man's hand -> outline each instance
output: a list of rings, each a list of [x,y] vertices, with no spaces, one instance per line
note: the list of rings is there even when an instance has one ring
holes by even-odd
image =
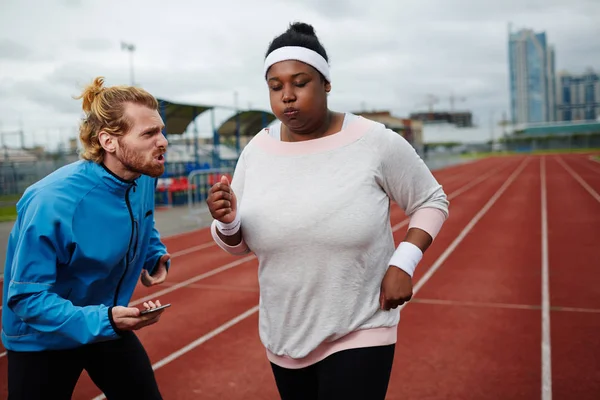
[[[142,270],[141,277],[141,281],[144,286],[149,287],[155,285],[161,284],[166,280],[168,272],[167,269],[167,263],[170,259],[170,254],[166,254],[162,255],[154,272],[151,276],[146,269]]]
[[[412,298],[413,291],[412,278],[404,271],[394,266],[390,266],[387,271],[382,281],[380,296],[380,309],[387,310],[394,309],[408,301]]]
[[[211,187],[207,200],[207,204],[213,218],[225,224],[233,222],[235,220],[237,209],[237,200],[235,195],[226,176],[222,176],[220,182]]]
[[[146,326],[154,324],[159,320],[161,315],[166,309],[161,310],[145,315],[141,315],[141,310],[136,307],[132,307],[114,306],[112,310],[113,321],[118,329],[126,331],[138,330]],[[146,309],[154,308],[162,306],[158,300],[155,302],[150,301],[143,304]]]

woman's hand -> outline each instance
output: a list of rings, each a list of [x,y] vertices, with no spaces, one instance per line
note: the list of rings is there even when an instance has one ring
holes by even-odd
[[[211,214],[214,219],[226,224],[233,222],[235,219],[237,211],[237,202],[236,197],[231,187],[228,179],[226,176],[222,176],[220,182],[213,185],[210,190],[207,200],[207,204]]]
[[[380,295],[380,308],[386,310],[395,309],[411,299],[413,294],[413,290],[412,279],[410,275],[401,269],[390,265],[382,281]]]

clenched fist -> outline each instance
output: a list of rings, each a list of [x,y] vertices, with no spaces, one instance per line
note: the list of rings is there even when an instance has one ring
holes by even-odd
[[[207,204],[211,214],[214,219],[226,224],[234,221],[237,213],[237,200],[229,181],[226,176],[222,176],[220,181],[212,186],[209,192],[209,195],[207,199]]]
[[[408,301],[412,298],[413,292],[412,280],[411,276],[401,269],[394,266],[390,266],[387,271],[382,281],[380,296],[380,308],[383,310],[387,310],[394,309]]]

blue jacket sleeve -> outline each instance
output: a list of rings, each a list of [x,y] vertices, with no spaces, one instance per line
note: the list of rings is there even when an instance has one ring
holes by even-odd
[[[149,242],[149,246],[147,256],[143,268],[147,270],[151,275],[157,266],[160,259],[163,255],[167,253],[166,246],[161,242],[160,234],[156,228],[155,224],[155,220],[153,218],[152,224],[153,224],[151,236]],[[158,179],[154,179],[154,189],[155,191],[158,183]],[[170,266],[170,259],[167,263],[167,271]],[[152,196],[154,199],[154,192],[152,192]]]
[[[72,209],[69,201],[60,194],[50,196],[38,196],[32,199],[26,207],[21,210],[17,222],[19,230],[16,241],[10,279],[7,294],[6,305],[20,318],[31,327],[41,332],[48,332],[63,335],[80,344],[85,344],[119,336],[113,328],[109,314],[109,307],[102,305],[78,306],[56,293],[57,266],[68,264],[72,247],[71,226]]]
[[[150,239],[148,251],[144,267],[151,274],[153,273],[160,259],[163,255],[167,253],[166,246],[162,242],[160,238],[160,234],[154,225],[153,227]],[[170,266],[170,259],[167,263],[167,271]]]

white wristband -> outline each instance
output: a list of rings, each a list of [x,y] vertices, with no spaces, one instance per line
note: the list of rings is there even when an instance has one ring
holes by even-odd
[[[402,241],[392,256],[389,265],[396,267],[401,269],[407,273],[412,277],[417,265],[423,257],[423,253],[420,248],[410,242]]]
[[[235,220],[230,223],[223,223],[217,220],[216,219],[216,224],[218,229],[223,235],[228,236],[232,236],[236,234],[239,230],[241,226],[241,219],[239,210],[237,210]]]

